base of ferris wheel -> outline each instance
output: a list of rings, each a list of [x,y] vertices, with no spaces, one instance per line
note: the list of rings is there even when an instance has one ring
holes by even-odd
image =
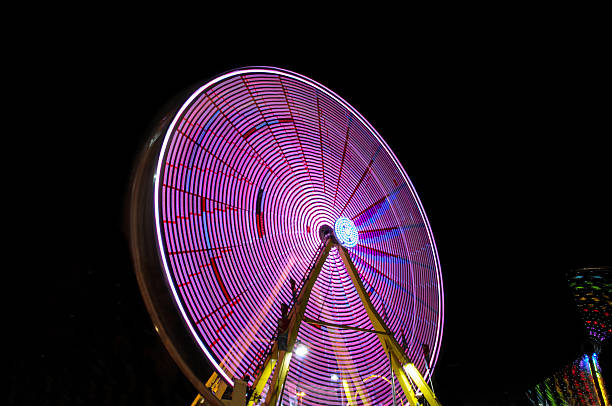
[[[377,335],[381,345],[389,357],[392,374],[392,382],[393,405],[397,405],[394,376],[396,377],[405,395],[410,406],[423,405],[422,398],[431,406],[440,406],[441,404],[431,388],[400,345],[373,306],[360,279],[346,248],[340,244],[334,235],[331,227],[323,226],[320,231],[322,245],[310,272],[306,278],[299,293],[294,293],[294,303],[288,314],[282,309],[283,316],[279,325],[280,332],[276,336],[265,360],[259,367],[252,385],[248,386],[246,380],[235,380],[230,400],[224,396],[228,385],[217,373],[213,373],[205,385],[211,392],[205,397],[199,393],[191,406],[205,405],[226,406],[275,406],[281,403],[286,379],[301,323],[324,325],[337,328],[369,332]],[[304,317],[311,291],[332,247],[336,246],[374,329],[372,330],[318,321]],[[343,387],[347,400],[347,406],[356,405],[358,400],[353,396],[347,383],[343,380]],[[271,377],[271,383],[264,400],[262,393]],[[421,393],[422,397],[417,397],[417,390]]]

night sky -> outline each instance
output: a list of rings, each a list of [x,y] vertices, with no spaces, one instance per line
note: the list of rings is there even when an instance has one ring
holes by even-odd
[[[185,89],[233,68],[256,65],[275,66],[299,72],[325,85],[353,105],[388,142],[404,166],[425,208],[437,243],[444,280],[446,314],[442,350],[434,378],[435,390],[444,405],[519,404],[525,391],[579,356],[584,333],[564,273],[581,266],[612,265],[612,212],[610,208],[610,139],[609,85],[603,81],[609,75],[595,49],[569,43],[555,45],[544,41],[516,44],[511,38],[466,42],[449,38],[433,46],[411,47],[398,40],[393,53],[376,46],[346,48],[308,44],[290,49],[277,42],[268,47],[225,45],[181,48],[171,41],[148,41],[146,34],[126,38],[97,37],[84,47],[49,44],[41,56],[47,67],[37,71],[36,82],[43,84],[29,108],[37,109],[44,129],[33,131],[33,122],[21,121],[37,142],[40,166],[27,172],[35,203],[26,209],[42,219],[26,234],[40,249],[23,253],[23,270],[16,278],[30,299],[11,304],[10,322],[19,333],[11,336],[8,404],[28,404],[43,398],[42,404],[190,404],[196,392],[171,361],[154,332],[137,285],[126,238],[125,215],[126,194],[137,153],[147,138],[147,130],[166,102]],[[609,344],[600,355],[605,379],[612,381]]]

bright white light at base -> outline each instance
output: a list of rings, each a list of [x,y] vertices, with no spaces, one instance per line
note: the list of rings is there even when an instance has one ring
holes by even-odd
[[[334,380],[334,382],[339,380],[339,378],[337,374],[332,374],[330,378],[333,382]]]
[[[304,356],[307,354],[308,350],[308,348],[303,344],[298,344],[295,349],[294,352],[297,356]]]
[[[355,247],[358,242],[358,232],[353,222],[349,219],[345,217],[341,217],[335,222],[334,229],[334,233],[336,238],[340,244],[347,248]]]

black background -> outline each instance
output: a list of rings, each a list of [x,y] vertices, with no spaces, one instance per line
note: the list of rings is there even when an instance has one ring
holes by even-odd
[[[170,360],[154,332],[138,290],[127,244],[124,216],[126,194],[137,153],[144,144],[149,126],[168,100],[186,88],[234,68],[253,65],[278,66],[309,76],[339,94],[365,116],[387,141],[402,162],[423,203],[436,239],[444,280],[446,312],[442,351],[435,374],[435,388],[444,405],[521,404],[524,391],[579,356],[583,331],[564,274],[577,267],[612,264],[612,214],[610,209],[609,72],[602,50],[592,39],[596,33],[580,37],[547,32],[518,37],[516,27],[503,34],[458,29],[437,37],[432,30],[416,36],[400,31],[372,37],[366,32],[326,31],[314,40],[293,41],[292,25],[223,42],[202,27],[200,40],[192,32],[189,44],[154,27],[118,32],[110,21],[91,34],[85,24],[25,51],[33,54],[17,123],[26,145],[11,152],[27,157],[13,168],[23,177],[28,199],[14,215],[36,219],[17,239],[26,248],[14,280],[7,281],[7,293],[18,290],[20,300],[8,303],[9,323],[14,326],[9,354],[8,404],[191,404],[195,391]],[[607,346],[601,354],[604,377],[612,370]]]

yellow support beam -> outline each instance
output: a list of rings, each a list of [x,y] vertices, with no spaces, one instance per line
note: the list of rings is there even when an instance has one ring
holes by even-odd
[[[265,405],[276,405],[277,401],[282,395],[283,390],[292,356],[292,351],[280,351],[278,359],[282,361],[278,363],[278,368],[275,369],[271,385],[266,397]]]
[[[408,377],[401,367],[401,366],[397,359],[392,355],[392,365],[393,371],[398,380],[403,391],[407,399],[410,406],[418,406],[418,401],[415,394],[410,381]]]
[[[411,380],[416,384],[418,388],[423,394],[430,405],[438,405],[440,404],[435,395],[429,386],[426,382],[424,378],[412,362],[403,365],[403,370],[407,373]]]
[[[365,397],[361,390],[357,387],[354,394],[355,395],[351,394],[351,390],[349,386],[347,381],[344,379],[342,381],[343,388],[347,399],[347,405],[345,406],[355,406],[357,403],[357,398],[358,396],[362,398],[362,402],[367,405],[369,404],[367,397]]]
[[[196,397],[192,403],[191,406],[195,406],[199,405],[202,401],[203,398],[201,394],[198,393]]]
[[[262,392],[277,362],[276,358],[271,358],[263,365],[265,365],[262,372],[254,383],[254,389],[253,393],[258,395],[257,396],[253,396],[249,399],[248,406],[254,406],[255,402]],[[275,349],[273,346],[273,351]]]
[[[373,306],[347,250],[343,246],[338,245],[338,251],[348,273],[357,291],[362,303],[375,330],[380,331],[384,331],[386,335],[377,334],[383,348],[386,352],[391,354],[393,371],[398,377],[401,386],[411,406],[416,405],[416,399],[408,378],[409,378],[423,394],[428,402],[432,406],[441,406],[439,401],[423,377],[405,353],[402,348],[396,340],[384,321]]]
[[[265,400],[264,405],[271,406],[275,405],[282,394],[299,329],[304,316],[307,304],[313,287],[334,243],[332,236],[327,236],[310,272],[297,298],[296,302],[288,315],[289,323],[287,338],[287,351],[279,351],[278,342],[275,342],[264,363],[263,371],[259,376],[255,377],[253,392],[249,400],[248,405],[253,406],[260,397],[263,390],[270,377],[270,373],[274,370],[270,387]],[[275,365],[279,367],[274,368]]]
[[[287,336],[287,350],[279,350],[278,341],[275,342],[263,365],[261,373],[255,377],[252,394],[248,401],[248,406],[253,406],[261,400],[261,395],[272,374],[272,379],[264,404],[266,406],[274,406],[281,399],[300,325],[304,321],[314,324],[323,324],[331,327],[360,330],[376,334],[385,352],[389,354],[391,362],[391,367],[400,384],[410,406],[419,406],[413,386],[417,388],[424,395],[430,406],[441,406],[439,401],[421,374],[408,357],[372,304],[347,250],[336,242],[332,236],[327,236],[311,270],[297,298],[296,302],[288,315],[289,324]],[[311,291],[333,245],[337,246],[339,254],[356,289],[370,320],[374,330],[356,328],[349,326],[326,323],[304,317]],[[346,381],[343,380],[343,386],[349,405],[354,403],[358,395],[364,396],[358,392],[352,395]],[[207,383],[207,387],[213,386],[216,381],[214,374]]]
[[[289,328],[287,340],[287,352],[279,351],[278,363],[279,367],[275,369],[270,388],[266,397],[265,406],[271,406],[276,405],[277,401],[282,395],[286,379],[293,350],[297,337],[306,309],[312,289],[325,262],[333,245],[332,238],[330,235],[324,240],[324,244],[307,279],[304,284],[291,311],[288,316],[289,320]]]
[[[215,371],[210,377],[206,383],[205,387],[210,389],[213,394],[218,398],[216,399],[221,399],[227,388],[227,384]]]

